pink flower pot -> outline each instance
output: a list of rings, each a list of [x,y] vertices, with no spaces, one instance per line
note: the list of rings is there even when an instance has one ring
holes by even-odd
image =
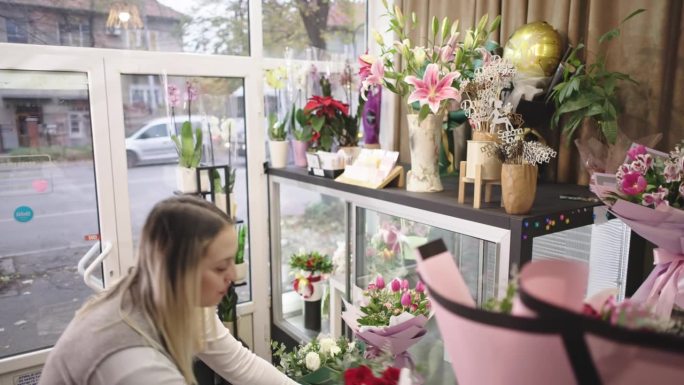
[[[294,159],[295,166],[300,167],[307,167],[306,153],[308,148],[308,141],[292,140]]]

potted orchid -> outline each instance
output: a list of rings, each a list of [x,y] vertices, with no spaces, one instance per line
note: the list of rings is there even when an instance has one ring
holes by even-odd
[[[199,165],[202,158],[203,148],[203,137],[202,128],[196,127],[193,132],[192,122],[192,102],[198,98],[200,92],[190,81],[186,82],[184,99],[187,103],[188,115],[188,120],[182,123],[180,135],[176,132],[175,115],[175,109],[180,106],[181,100],[181,89],[177,86],[170,83],[167,87],[167,99],[171,114],[171,122],[174,134],[170,135],[175,145],[179,162],[176,174],[177,186],[178,191],[185,193],[196,193],[199,189],[206,190],[209,188],[209,175],[202,173],[200,177],[200,187],[197,187],[196,170]]]
[[[443,188],[439,177],[438,158],[441,146],[441,136],[442,122],[450,101],[460,102],[462,97],[459,88],[460,83],[475,58],[481,55],[474,50],[479,44],[483,44],[490,32],[497,28],[500,20],[498,16],[486,29],[488,20],[485,16],[479,22],[476,30],[467,32],[464,43],[459,43],[458,21],[451,22],[447,17],[440,23],[434,16],[431,25],[431,37],[425,46],[413,44],[408,37],[409,32],[416,27],[416,15],[412,14],[407,21],[398,5],[391,9],[383,0],[390,22],[390,28],[397,36],[397,41],[387,46],[381,35],[374,31],[375,38],[381,49],[380,57],[365,55],[360,57],[360,74],[364,91],[371,87],[382,86],[402,97],[407,96],[409,132],[412,168],[407,174],[407,190],[421,192],[441,191]],[[395,62],[397,54],[401,59]]]

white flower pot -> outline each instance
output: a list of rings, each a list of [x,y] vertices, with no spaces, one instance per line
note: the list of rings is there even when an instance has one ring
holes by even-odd
[[[428,114],[426,118],[420,123],[418,114],[407,114],[410,143],[411,170],[407,172],[407,191],[418,192],[437,192],[443,190],[439,174],[439,168],[438,164],[441,140],[441,135],[443,115]]]
[[[476,165],[482,165],[482,180],[500,180],[501,176],[501,169],[502,165],[500,160],[494,156],[490,156],[481,150],[488,145],[494,143],[491,141],[483,141],[469,140],[467,143],[467,159],[466,178],[475,179],[476,169]]]
[[[222,211],[227,214],[228,214],[226,207],[226,193],[215,193],[215,205]],[[231,192],[230,197],[230,205],[231,209],[230,214],[231,218],[235,219],[237,215],[236,216],[237,208],[237,203],[235,200],[235,194]]]
[[[234,281],[236,283],[241,283],[241,282],[245,281],[248,276],[249,270],[249,265],[248,261],[244,261],[243,263],[235,265],[236,275],[236,277]]]
[[[270,168],[283,168],[287,166],[288,151],[289,145],[288,141],[269,141],[270,157]]]
[[[176,174],[177,190],[183,193],[197,193],[198,191],[196,181],[196,169],[192,168],[180,167],[180,166],[176,168]],[[209,178],[208,173],[202,172],[200,176],[200,182],[202,191],[205,191],[209,190]]]

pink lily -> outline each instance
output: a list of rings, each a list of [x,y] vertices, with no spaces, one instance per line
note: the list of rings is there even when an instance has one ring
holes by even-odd
[[[447,73],[440,81],[438,65],[433,63],[428,65],[422,80],[414,76],[410,76],[406,77],[405,81],[416,88],[409,96],[408,101],[409,104],[419,100],[421,106],[428,104],[432,113],[437,114],[442,100],[454,99],[460,102],[461,96],[455,88],[451,86],[454,79],[461,75],[458,71]]]
[[[362,83],[363,85],[363,90],[367,89],[373,85],[382,85],[383,80],[384,76],[384,67],[381,59],[376,59],[372,64],[370,69],[370,73]]]
[[[369,76],[371,72],[371,68],[372,64],[376,61],[371,55],[366,54],[359,56],[358,60],[359,68],[359,76],[361,81],[364,81]]]

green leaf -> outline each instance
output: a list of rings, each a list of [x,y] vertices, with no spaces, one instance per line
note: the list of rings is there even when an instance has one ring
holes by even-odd
[[[614,144],[616,140],[618,131],[617,124],[615,120],[612,120],[608,121],[603,121],[601,127],[602,127],[602,131],[607,140],[609,144]]]
[[[598,39],[599,44],[603,44],[604,42],[612,40],[612,39],[617,37],[621,34],[618,28],[614,28],[600,36],[599,41]]]
[[[606,101],[603,106],[604,111],[605,109],[606,115],[610,118],[605,120],[613,120],[617,119],[617,111],[614,105],[610,102],[606,100]]]
[[[498,29],[501,22],[501,15],[497,15],[490,25],[489,32],[491,33]]]
[[[592,104],[592,100],[588,98],[581,98],[583,97],[573,100],[563,104],[557,111],[561,114],[579,110],[588,106]]]
[[[429,106],[428,104],[424,104],[420,109],[419,116],[419,122],[422,122],[427,116],[430,112]]]
[[[633,17],[637,15],[646,11],[645,9],[637,9],[631,13],[624,19],[622,20],[621,24],[624,23]]]
[[[320,132],[325,122],[325,117],[323,116],[313,116],[311,119],[313,128],[316,132]]]

